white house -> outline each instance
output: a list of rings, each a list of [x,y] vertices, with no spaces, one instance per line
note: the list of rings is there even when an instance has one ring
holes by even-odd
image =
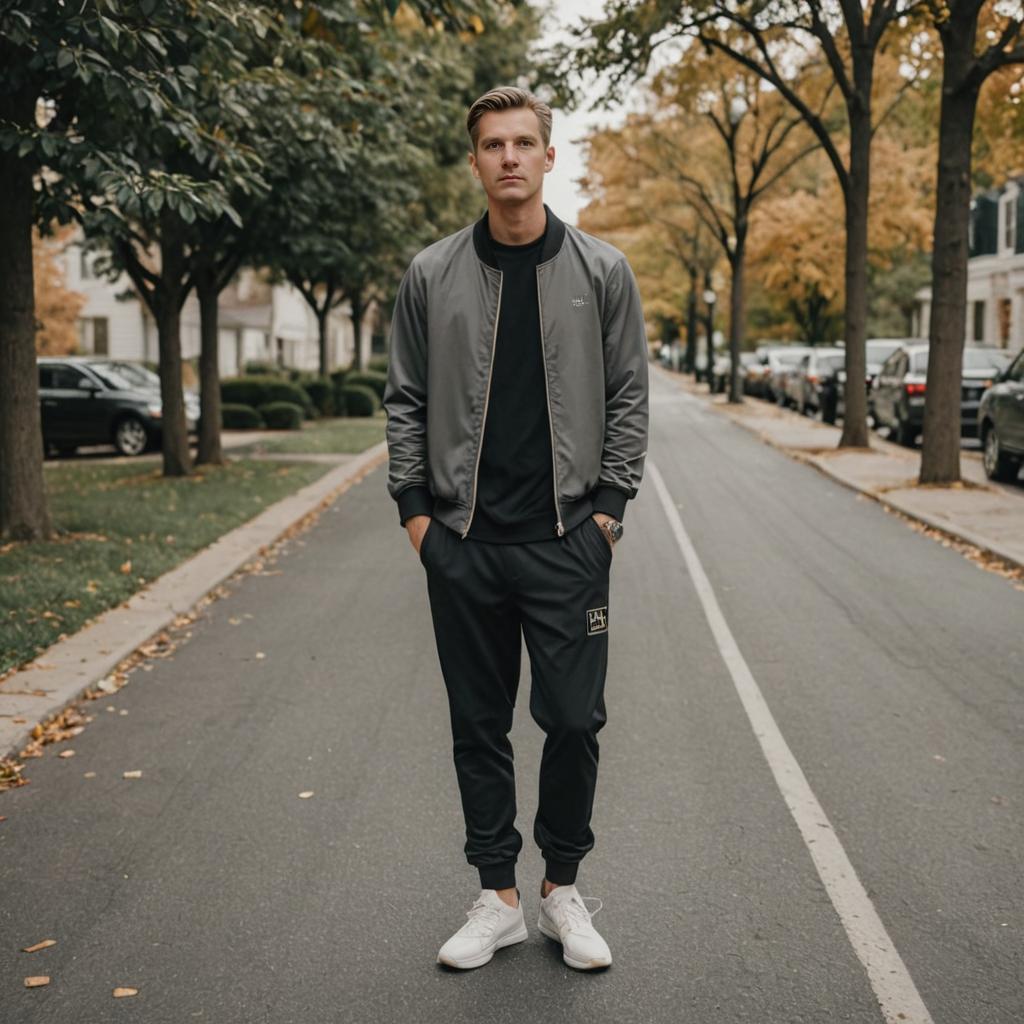
[[[238,375],[247,361],[275,362],[284,366],[315,371],[320,366],[317,321],[299,291],[289,284],[270,284],[262,272],[245,268],[220,296],[219,364],[222,377]],[[78,242],[67,245],[58,258],[63,261],[67,286],[87,298],[79,319],[80,351],[113,357],[152,362],[158,361],[158,341],[155,323],[126,274],[113,281],[94,272],[95,254],[87,252]],[[354,331],[347,303],[333,311],[329,320],[330,367],[335,368],[351,364],[354,352]],[[199,307],[193,291],[183,307],[181,322],[182,359],[198,358],[200,347]],[[367,365],[376,310],[372,306],[365,315],[362,339],[362,365]]]
[[[1024,349],[1024,177],[1019,177],[975,197],[972,201],[970,228],[970,256],[968,264],[968,311],[965,343],[996,345],[1014,352]],[[925,287],[916,292],[918,304],[913,333],[919,337],[928,337],[931,308],[931,287]]]

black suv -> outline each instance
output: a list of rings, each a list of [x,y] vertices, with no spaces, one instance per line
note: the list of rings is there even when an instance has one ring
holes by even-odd
[[[991,387],[983,394],[978,413],[979,431],[984,453],[983,460],[986,473],[990,479],[1012,483],[1024,462],[1024,351],[1022,351]]]
[[[113,444],[121,455],[137,455],[160,442],[162,409],[158,376],[140,364],[97,357],[39,357],[38,364],[42,430],[45,449],[71,455],[81,445]],[[199,407],[198,395],[186,391],[185,401],[187,427],[190,434],[198,429]]]

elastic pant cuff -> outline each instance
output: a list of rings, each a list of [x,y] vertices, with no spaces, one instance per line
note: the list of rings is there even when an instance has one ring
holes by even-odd
[[[515,861],[509,861],[501,864],[482,866],[478,867],[481,889],[503,889],[516,887]]]
[[[545,876],[548,881],[557,885],[570,885],[575,883],[579,866],[579,862],[562,862],[545,858]]]

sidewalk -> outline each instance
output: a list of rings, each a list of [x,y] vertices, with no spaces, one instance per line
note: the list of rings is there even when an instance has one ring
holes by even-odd
[[[979,457],[963,452],[961,459],[962,484],[950,487],[918,486],[920,451],[893,444],[871,433],[869,449],[837,449],[842,429],[815,421],[794,412],[748,396],[741,406],[730,406],[723,395],[708,395],[706,385],[697,385],[688,379],[655,366],[657,372],[774,447],[812,465],[835,480],[921,523],[968,543],[1018,569],[1024,567],[1024,488],[1018,485],[998,485],[987,480]]]

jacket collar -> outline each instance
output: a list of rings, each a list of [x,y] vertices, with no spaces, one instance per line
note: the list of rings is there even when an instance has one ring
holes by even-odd
[[[545,203],[544,207],[547,218],[546,235],[539,263],[545,263],[560,251],[566,230],[565,226]],[[486,212],[473,226],[473,241],[477,255],[485,264],[494,269],[499,269],[493,249],[489,229],[488,213]]]

